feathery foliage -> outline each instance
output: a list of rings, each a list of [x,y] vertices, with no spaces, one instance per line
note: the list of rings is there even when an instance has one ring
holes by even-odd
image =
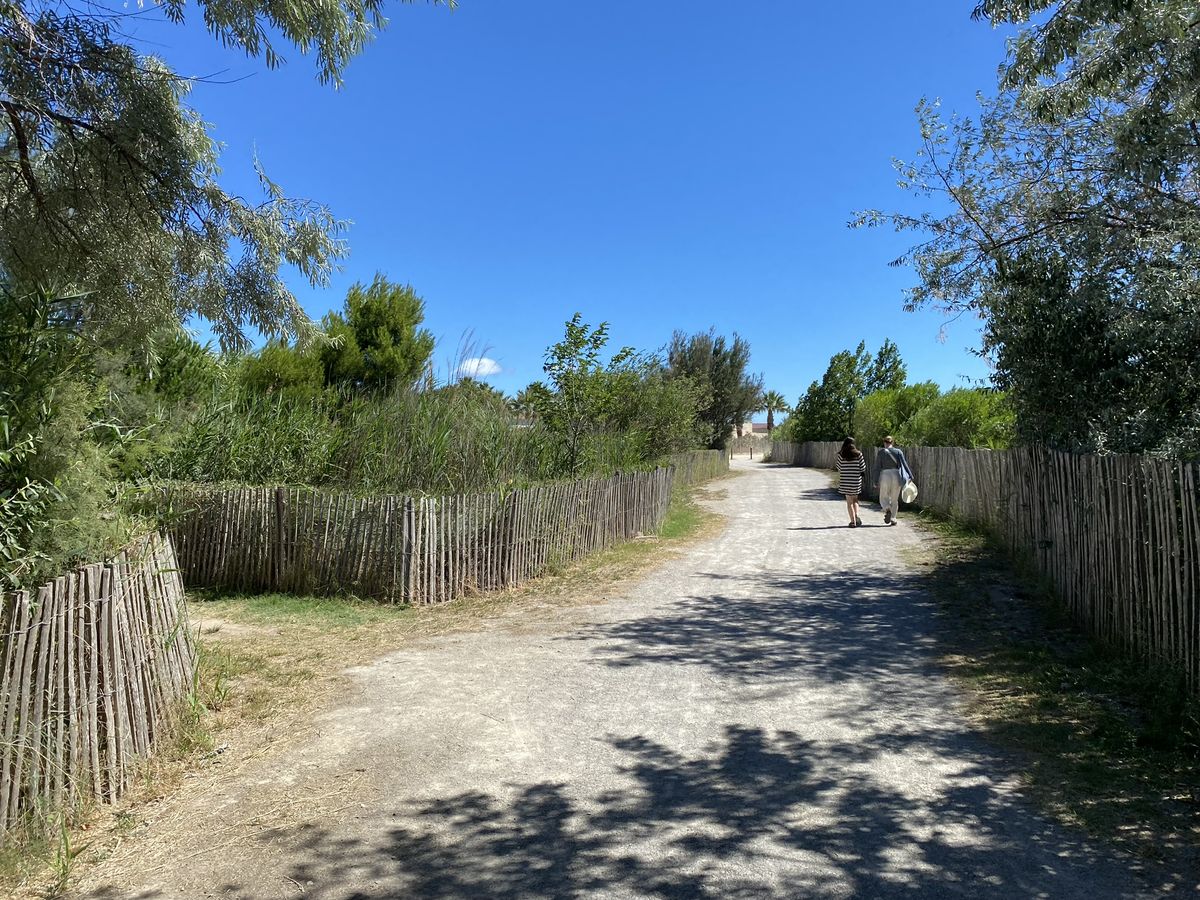
[[[859,214],[858,224],[889,224],[924,236],[899,262],[911,264],[919,275],[908,304],[976,314],[984,320],[982,351],[995,362],[995,385],[1006,391],[1015,412],[1019,439],[1068,449],[1160,453],[1189,457],[1200,453],[1200,135],[1200,9],[1185,0],[985,0],[976,15],[1004,22],[1028,22],[1035,13],[1046,12],[1013,41],[996,98],[982,98],[979,118],[944,117],[933,103],[918,106],[922,146],[914,163],[897,162],[901,186],[938,211]]]
[[[53,297],[42,292],[18,293],[0,289],[0,590],[37,580],[55,572],[58,562],[108,550],[122,538],[120,517],[112,508],[112,444],[123,440],[122,430],[103,425],[95,413],[103,406],[103,396],[89,366],[92,349],[79,334],[80,297]]]
[[[190,84],[159,59],[142,53],[122,30],[122,9],[100,5],[73,6],[49,0],[14,0],[0,7],[0,156],[6,176],[0,183],[0,271],[10,282],[81,294],[81,325],[126,346],[140,346],[154,330],[195,313],[209,320],[226,346],[242,346],[247,326],[272,335],[310,331],[308,319],[281,277],[281,266],[289,264],[315,285],[323,284],[344,250],[342,223],[320,204],[288,198],[255,161],[263,196],[252,200],[231,195],[218,185],[218,149],[201,117],[186,104]],[[198,7],[207,29],[222,45],[239,47],[274,68],[284,60],[276,38],[314,56],[321,80],[337,84],[348,61],[383,23],[380,0],[319,0],[303,4],[271,4],[256,0],[201,0]],[[188,9],[181,0],[169,0],[162,7],[171,20],[182,24]]]

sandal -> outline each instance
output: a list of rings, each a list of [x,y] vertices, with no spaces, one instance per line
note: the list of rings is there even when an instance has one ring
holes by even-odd
[[[856,527],[862,527],[863,524],[861,518],[856,518],[856,524],[855,522]]]

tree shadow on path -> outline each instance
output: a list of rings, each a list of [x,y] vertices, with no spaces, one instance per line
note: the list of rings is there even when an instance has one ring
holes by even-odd
[[[372,818],[351,829],[308,826],[263,836],[292,859],[285,876],[313,900],[375,900],[403,896],[426,898],[579,898],[597,896],[715,898],[873,897],[898,898],[1129,897],[1141,893],[1127,877],[1113,878],[1112,865],[1081,844],[1036,821],[989,816],[995,800],[975,766],[965,765],[938,797],[920,802],[845,764],[867,760],[880,749],[869,744],[818,744],[791,732],[728,725],[721,739],[688,755],[641,736],[607,738],[609,745],[622,754],[623,788],[587,795],[558,782],[512,785],[397,807],[392,816]],[[259,900],[277,896],[262,887],[225,884],[223,896]]]
[[[981,898],[987,900],[1034,897],[1099,899],[1161,896],[1133,859],[1117,858],[1033,813],[1002,781],[1012,774],[1008,763],[968,730],[951,710],[956,698],[936,660],[932,601],[918,577],[889,574],[700,573],[690,593],[644,617],[587,625],[560,639],[580,643],[594,665],[696,667],[710,676],[715,690],[768,694],[799,703],[821,691],[821,737],[786,721],[773,728],[730,722],[712,743],[674,748],[646,733],[595,735],[612,753],[588,777],[496,784],[435,799],[402,801],[341,825],[315,824],[260,833],[258,854],[286,858],[283,870],[228,879],[215,896],[252,900],[298,895],[313,900],[588,898],[598,896],[680,898]]]
[[[776,573],[736,576],[704,572],[703,579],[728,585],[717,592],[681,597],[657,615],[586,626],[563,639],[592,645],[594,658],[608,666],[625,667],[654,663],[696,665],[722,678],[756,683],[802,677],[830,682],[890,683],[902,678],[908,688],[920,689],[922,682],[940,672],[933,655],[935,643],[931,626],[934,608],[916,576],[836,574],[800,576]]]

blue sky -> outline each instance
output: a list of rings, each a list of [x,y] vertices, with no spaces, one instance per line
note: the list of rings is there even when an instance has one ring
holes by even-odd
[[[218,47],[195,22],[183,28],[145,21],[137,35],[184,74],[219,76],[195,88],[192,100],[224,145],[225,187],[254,197],[253,152],[291,195],[315,198],[352,221],[350,258],[327,290],[312,290],[297,276],[292,284],[313,317],[340,306],[347,286],[381,271],[393,280],[412,283],[427,304],[426,324],[438,338],[442,375],[467,335],[476,354],[496,359],[502,371],[488,380],[510,394],[541,375],[542,356],[576,310],[590,323],[609,321],[613,346],[662,347],[675,329],[741,334],[752,345],[752,368],[792,402],[822,373],[831,354],[865,340],[872,351],[888,336],[898,344],[913,380],[932,379],[947,387],[987,377],[986,365],[968,351],[978,340],[976,322],[902,312],[903,292],[913,273],[886,265],[908,245],[908,236],[846,228],[855,209],[905,205],[889,161],[914,153],[918,138],[913,107],[922,96],[941,97],[946,108],[973,113],[976,91],[993,91],[1006,34],[969,18],[974,0],[854,3],[579,0],[460,0],[458,8],[391,4],[389,26],[348,69],[342,91],[318,83],[313,62],[287,47],[287,64],[277,71]]]

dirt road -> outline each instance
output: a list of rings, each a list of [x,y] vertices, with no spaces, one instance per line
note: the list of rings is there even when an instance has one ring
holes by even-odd
[[[738,462],[746,473],[726,484],[727,529],[604,605],[562,609],[546,620],[438,638],[353,671],[354,693],[319,718],[313,739],[249,768],[232,791],[197,799],[195,815],[165,842],[131,842],[85,891],[87,897],[377,900],[392,898],[676,897],[683,898],[885,897],[1104,898],[1148,896],[1132,862],[1122,861],[1035,814],[1017,795],[1011,765],[971,734],[962,718],[960,698],[933,661],[932,609],[901,553],[919,539],[907,525],[885,528],[877,509],[864,510],[867,528],[846,529],[843,509],[821,473]]]

